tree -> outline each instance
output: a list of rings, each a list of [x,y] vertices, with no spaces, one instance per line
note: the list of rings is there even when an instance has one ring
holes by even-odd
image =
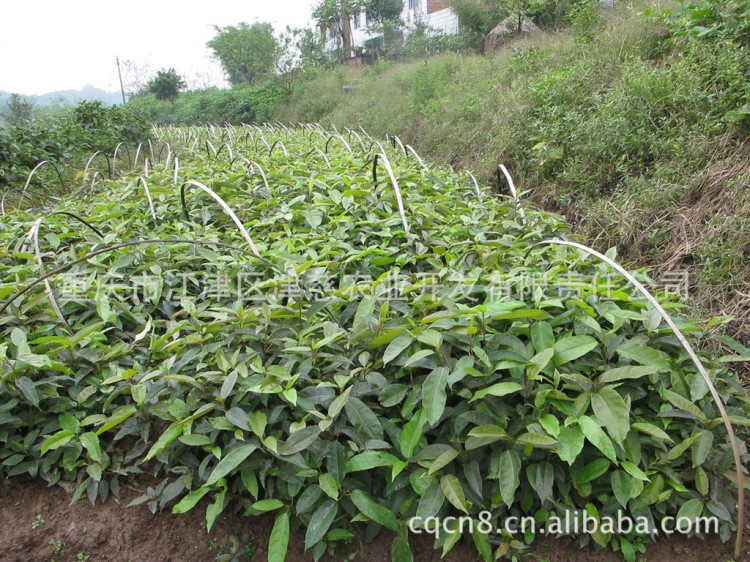
[[[243,83],[252,84],[257,84],[273,75],[279,55],[279,45],[271,24],[257,22],[252,25],[242,22],[237,26],[215,27],[217,35],[207,43],[226,73],[230,84],[235,85]]]
[[[403,0],[366,0],[364,8],[367,15],[367,21],[381,24],[385,22],[390,22],[394,23],[399,21],[403,8],[404,4]]]
[[[7,101],[8,113],[5,118],[9,124],[20,124],[28,122],[32,120],[34,109],[33,104],[25,97],[16,93],[12,93]]]
[[[338,37],[338,44],[341,48],[342,55],[348,56],[347,54],[351,49],[351,17],[363,11],[366,4],[365,0],[322,0],[313,10],[312,15],[321,30],[329,30]]]
[[[148,82],[147,87],[148,92],[153,94],[159,100],[164,100],[168,101],[173,105],[178,96],[180,91],[186,87],[186,83],[183,79],[172,67],[166,70],[161,70]]]
[[[463,33],[470,35],[475,35],[480,37],[482,41],[487,34],[505,17],[510,13],[506,4],[509,2],[502,2],[498,0],[448,0],[448,3],[452,10],[457,14]],[[516,0],[508,0],[512,2]]]

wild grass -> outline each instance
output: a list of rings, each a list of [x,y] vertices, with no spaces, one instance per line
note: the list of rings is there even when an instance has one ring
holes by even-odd
[[[616,245],[628,263],[665,270],[689,270],[694,304],[709,314],[734,314],[740,331],[750,340],[750,209],[748,205],[748,146],[742,144],[750,131],[750,117],[736,123],[727,117],[750,99],[750,53],[741,36],[707,42],[679,29],[690,29],[691,22],[676,22],[678,4],[671,2],[641,2],[605,11],[589,42],[581,42],[570,32],[561,32],[515,41],[492,55],[472,56],[449,53],[425,60],[399,64],[381,63],[362,71],[346,70],[320,74],[301,82],[280,116],[287,121],[316,121],[341,127],[362,127],[377,135],[397,135],[428,159],[475,171],[480,178],[505,190],[506,182],[497,165],[505,164],[522,192],[526,192],[548,209],[564,213],[592,245],[603,250]]]

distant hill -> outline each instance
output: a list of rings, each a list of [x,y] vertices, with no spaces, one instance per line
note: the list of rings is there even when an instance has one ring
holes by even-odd
[[[73,104],[83,101],[90,101],[99,100],[108,105],[113,105],[122,103],[121,93],[110,92],[88,85],[80,90],[66,90],[56,91],[39,95],[23,96],[32,101],[36,107]],[[4,113],[6,109],[6,101],[10,96],[11,92],[0,91],[0,113]]]

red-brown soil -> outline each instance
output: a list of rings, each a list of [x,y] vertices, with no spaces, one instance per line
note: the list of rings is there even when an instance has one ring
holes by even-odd
[[[111,500],[93,506],[85,499],[70,506],[70,495],[58,487],[47,488],[43,482],[4,481],[0,491],[0,562],[93,562],[106,561],[129,562],[209,562],[230,553],[232,536],[239,542],[237,557],[227,556],[218,560],[267,561],[267,538],[273,523],[273,517],[247,518],[228,513],[220,517],[210,535],[205,532],[204,511],[200,506],[188,514],[176,516],[166,512],[153,515],[145,505],[126,507],[127,503],[144,492],[136,485],[124,490],[122,502]],[[733,558],[731,544],[723,544],[715,537],[706,541],[678,537],[653,543],[639,561],[648,562],[750,562],[750,543],[740,559]],[[535,542],[532,552],[519,557],[525,562],[619,562],[623,558],[616,553],[577,548],[570,540],[546,538]],[[371,545],[353,541],[346,550],[324,560],[346,560],[348,553],[355,554],[355,560],[371,562],[389,562],[393,534],[382,532]],[[436,562],[441,559],[429,538],[412,536],[410,541],[416,562]],[[287,560],[291,562],[312,561],[312,555],[303,550],[303,534],[292,534]],[[479,560],[471,545],[458,545],[444,560],[448,562],[473,562]]]

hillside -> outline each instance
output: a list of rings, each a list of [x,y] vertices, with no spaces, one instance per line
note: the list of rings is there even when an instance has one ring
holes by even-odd
[[[122,99],[120,94],[107,91],[88,85],[79,90],[63,90],[51,92],[39,95],[29,95],[24,97],[33,103],[36,107],[52,106],[77,103],[81,101],[101,101],[108,105],[114,105],[122,103]],[[6,111],[6,103],[12,92],[0,91],[0,115]]]
[[[749,105],[750,91],[747,19],[739,18],[747,3],[708,3],[702,9],[677,9],[673,3],[635,9],[622,6],[564,32],[517,41],[493,54],[478,57],[449,53],[426,60],[399,64],[381,63],[361,71],[324,71],[300,82],[278,118],[285,122],[317,122],[355,129],[360,126],[375,135],[397,135],[428,159],[475,171],[501,190],[507,189],[504,177],[497,174],[497,164],[504,163],[512,172],[519,187],[547,209],[565,214],[585,240],[602,250],[616,245],[621,258],[637,266],[655,267],[655,278],[688,280],[692,302],[706,314],[733,316],[730,328],[747,340],[750,332],[750,189]]]

